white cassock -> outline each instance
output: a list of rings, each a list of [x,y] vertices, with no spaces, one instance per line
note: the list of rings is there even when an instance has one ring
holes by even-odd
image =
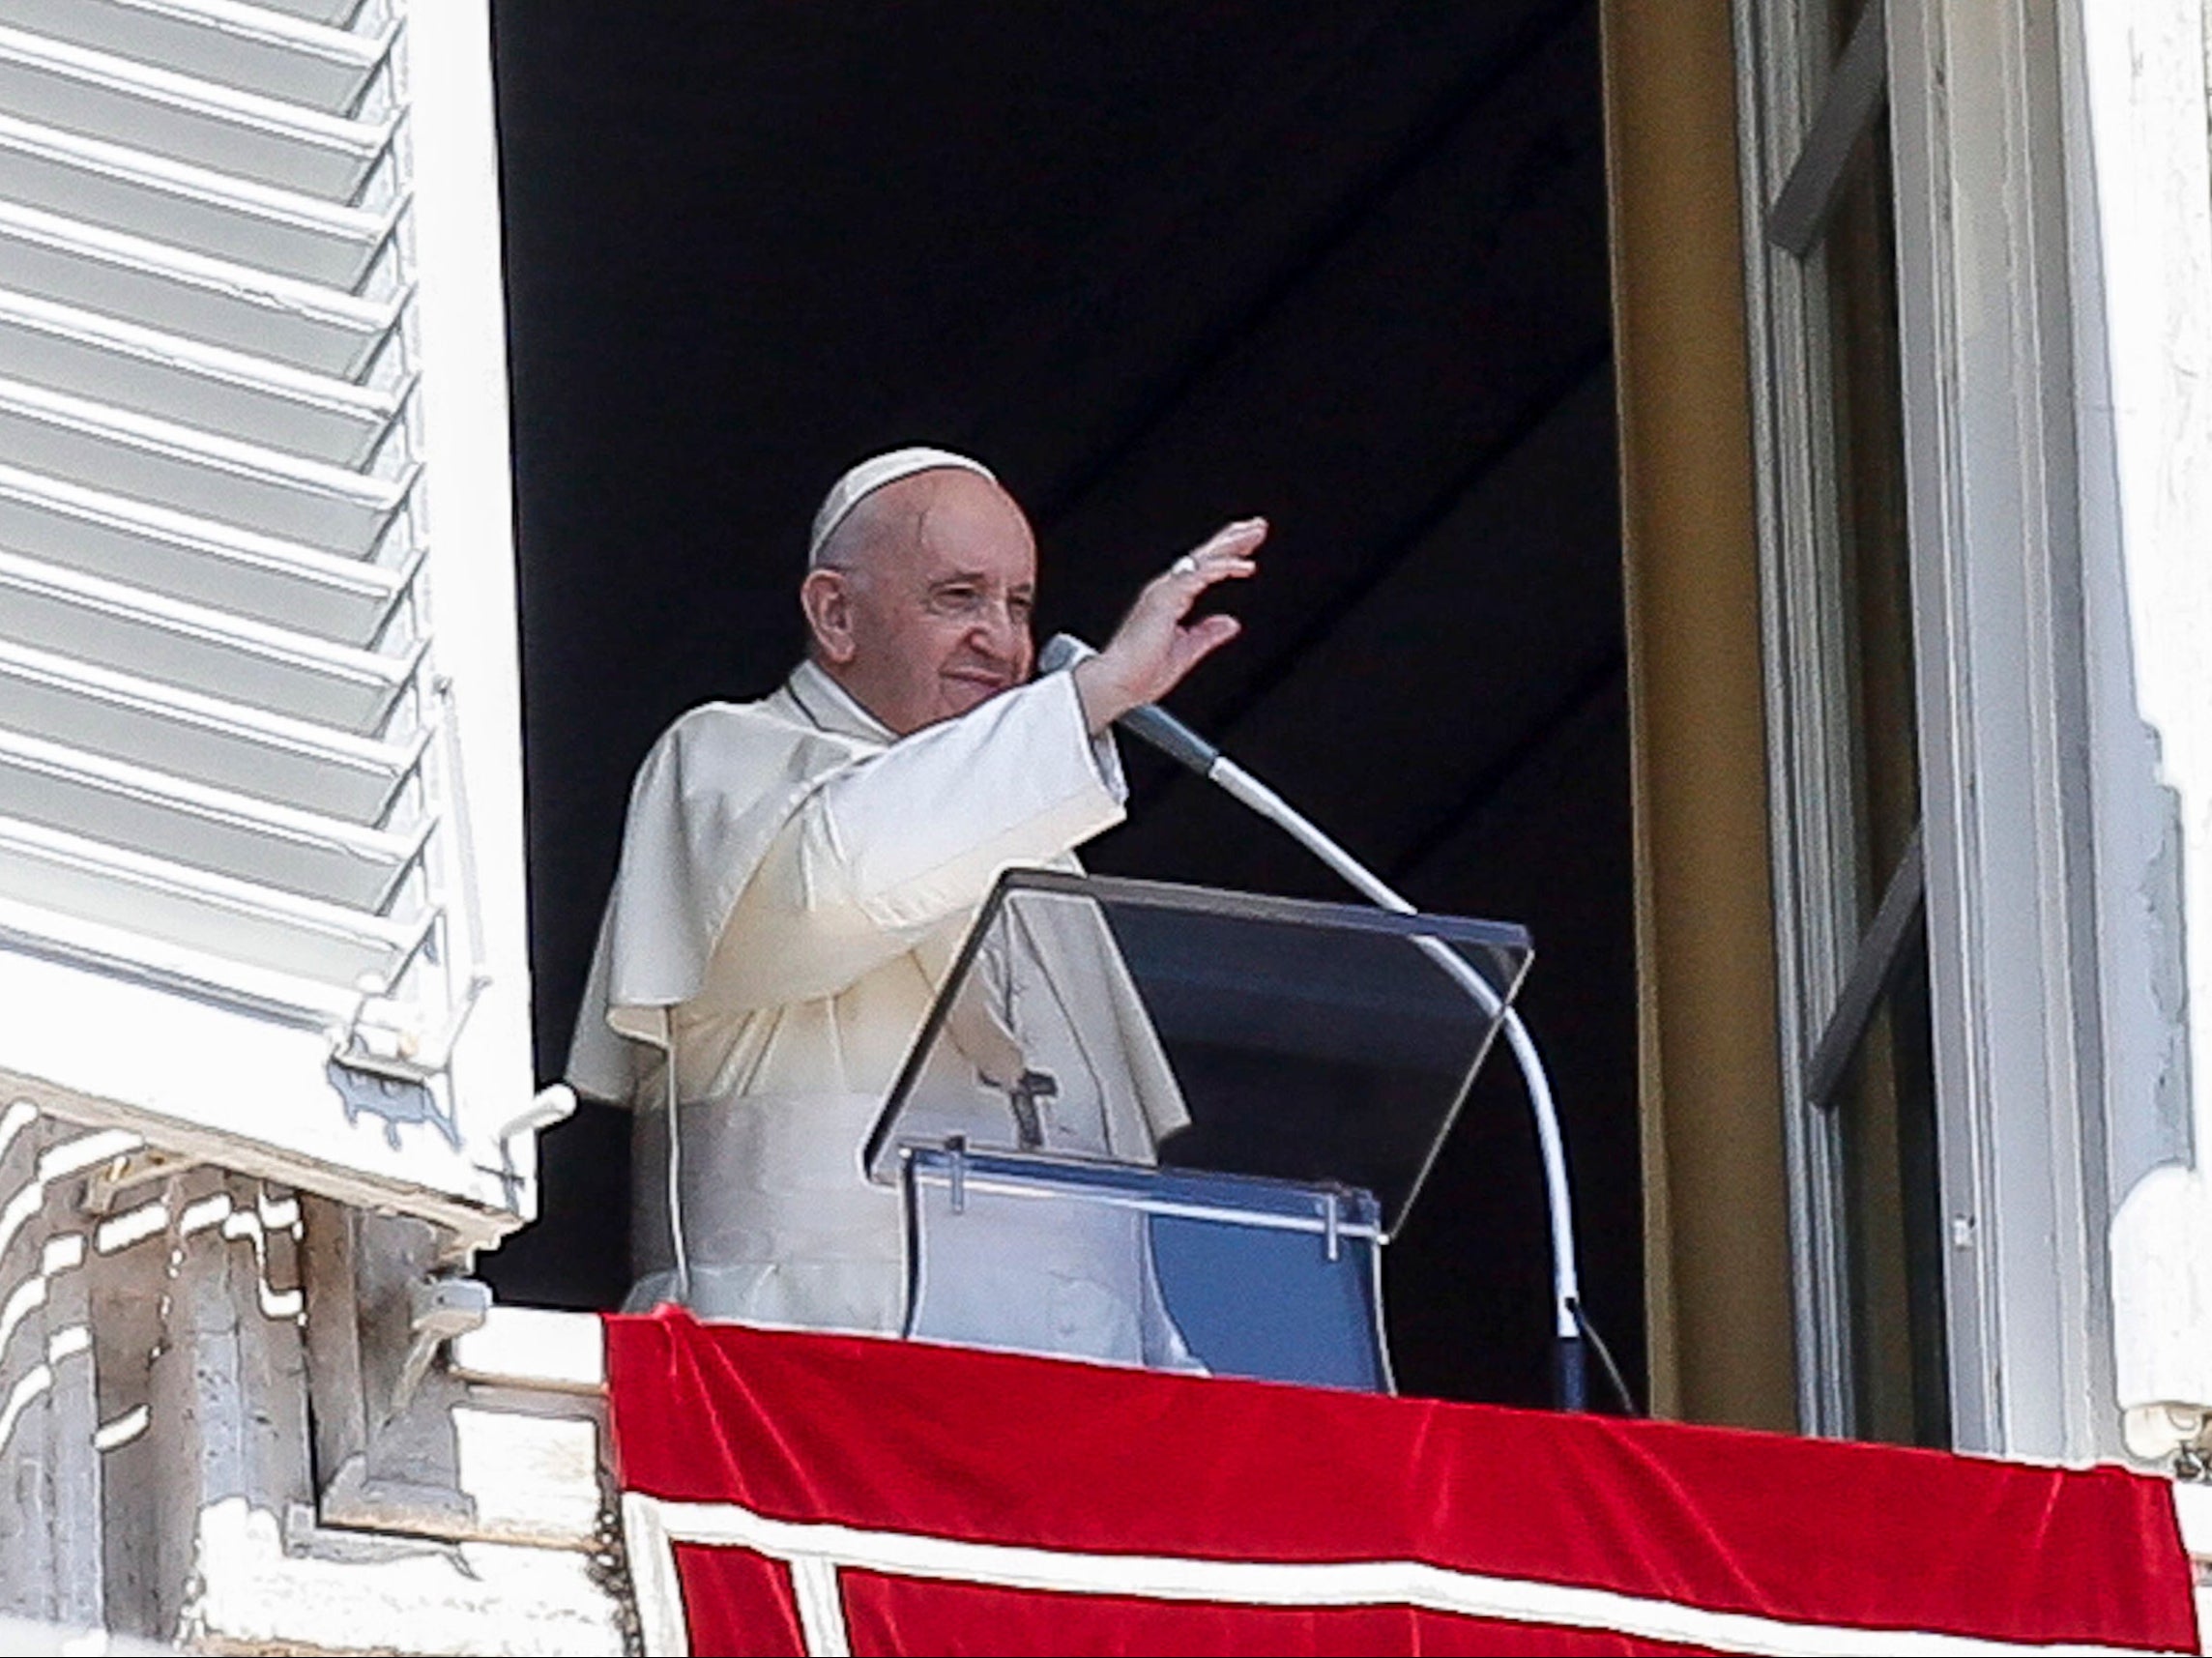
[[[680,1195],[690,1306],[704,1317],[860,1331],[897,1331],[902,1324],[908,1280],[900,1195],[864,1178],[859,1151],[981,902],[1001,870],[1021,864],[1077,868],[1068,850],[1121,820],[1125,789],[1111,740],[1091,737],[1070,675],[1058,672],[996,697],[967,714],[898,740],[810,661],[760,703],[706,706],[681,717],[648,754],[632,792],[622,856],[569,1058],[568,1079],[583,1093],[637,1106],[632,1307],[676,1294],[666,1198],[667,1054],[682,1105]],[[1023,928],[996,974],[1049,1017],[1024,1019],[1033,1060],[1058,1065],[1065,1098],[1055,1101],[1053,1148],[1150,1163],[1157,1141],[1188,1120],[1170,1069],[1103,924],[1084,914]],[[1059,1217],[1008,1244],[1004,1276],[987,1294],[1004,1303],[1004,1344],[1127,1362],[1188,1363],[1130,1222]]]

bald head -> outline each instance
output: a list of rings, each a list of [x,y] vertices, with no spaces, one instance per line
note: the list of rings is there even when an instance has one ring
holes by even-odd
[[[1028,678],[1034,658],[1029,624],[1035,591],[1035,543],[1025,513],[1001,485],[974,471],[943,466],[897,479],[862,497],[824,541],[800,590],[815,660],[885,725],[900,736],[961,713]]]

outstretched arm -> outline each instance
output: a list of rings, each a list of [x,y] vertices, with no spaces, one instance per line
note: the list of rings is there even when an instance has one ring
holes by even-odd
[[[778,836],[739,901],[724,937],[743,944],[727,949],[714,977],[723,1005],[766,1005],[833,994],[905,951],[941,921],[979,904],[1004,868],[1047,861],[1121,821],[1121,782],[1104,733],[1115,716],[1160,696],[1238,631],[1235,619],[1219,615],[1185,623],[1196,601],[1214,584],[1254,573],[1253,552],[1267,530],[1263,520],[1229,525],[1144,588],[1104,650],[1068,675],[1052,675],[992,699],[963,716],[929,726],[833,775],[808,798]]]

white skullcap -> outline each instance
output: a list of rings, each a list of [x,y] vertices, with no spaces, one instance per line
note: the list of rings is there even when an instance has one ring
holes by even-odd
[[[807,567],[816,567],[832,534],[866,496],[892,482],[922,472],[947,468],[965,470],[996,483],[995,475],[979,461],[953,451],[917,445],[877,454],[851,467],[830,488],[814,517],[809,538]]]

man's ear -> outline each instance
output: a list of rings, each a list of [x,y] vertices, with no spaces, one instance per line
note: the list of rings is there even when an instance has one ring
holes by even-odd
[[[809,571],[801,584],[800,598],[818,653],[826,662],[839,667],[850,663],[858,649],[853,635],[851,583],[846,572],[830,567],[818,567]]]

